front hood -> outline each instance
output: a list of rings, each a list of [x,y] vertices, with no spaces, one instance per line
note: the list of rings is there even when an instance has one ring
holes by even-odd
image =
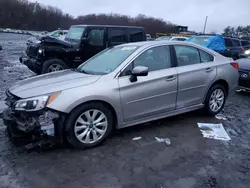
[[[72,48],[77,45],[75,43],[64,40],[63,40],[56,38],[48,36],[47,36],[45,37],[44,37],[41,39],[42,43],[46,44],[47,45],[53,45],[53,46],[55,45],[64,47],[68,48]]]
[[[244,59],[239,59],[235,61],[238,62],[239,66],[239,69],[249,70],[250,72],[250,58],[242,58]]]
[[[63,70],[65,71],[61,71],[43,75],[37,76],[17,82],[16,84],[11,87],[10,87],[9,91],[13,94],[21,98],[27,98],[42,95],[51,93],[68,89],[81,86],[86,85],[93,83],[101,77],[97,75],[89,75],[69,70]]]

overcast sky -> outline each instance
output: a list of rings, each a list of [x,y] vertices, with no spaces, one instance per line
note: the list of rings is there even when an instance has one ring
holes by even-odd
[[[55,6],[61,9],[65,12],[75,16],[83,15],[91,13],[118,13],[133,16],[140,14],[144,14],[150,16],[163,18],[163,19],[179,25],[185,25],[189,26],[189,30],[202,31],[204,26],[205,18],[208,15],[207,32],[220,32],[227,26],[250,25],[250,0],[185,0],[149,0],[128,0],[124,1],[118,0],[29,0],[34,2],[36,1],[43,4]]]

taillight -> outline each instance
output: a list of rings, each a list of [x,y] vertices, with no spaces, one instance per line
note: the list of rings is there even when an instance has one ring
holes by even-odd
[[[242,51],[244,54],[245,50],[242,46]]]
[[[233,62],[231,63],[230,63],[234,68],[238,70],[239,68],[239,66],[237,62]]]

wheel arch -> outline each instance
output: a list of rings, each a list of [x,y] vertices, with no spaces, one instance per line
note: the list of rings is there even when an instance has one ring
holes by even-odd
[[[72,109],[71,110],[69,113],[70,113],[75,109],[82,105],[93,103],[97,103],[102,104],[105,106],[111,111],[114,118],[114,125],[115,127],[113,128],[117,128],[118,118],[115,108],[109,103],[107,101],[101,100],[91,100],[84,102],[76,106]]]
[[[229,90],[229,86],[228,82],[224,79],[221,79],[214,81],[207,90],[206,93],[205,98],[204,96],[203,103],[204,103],[206,99],[208,93],[211,88],[216,85],[223,85],[221,86],[225,87],[226,91],[226,96],[228,96]]]

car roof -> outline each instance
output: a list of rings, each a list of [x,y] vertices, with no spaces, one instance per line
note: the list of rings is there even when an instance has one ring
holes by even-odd
[[[129,26],[115,25],[73,25],[70,27],[112,27],[116,28],[114,27],[125,28],[134,28],[143,29],[143,27],[133,26]]]
[[[127,43],[119,45],[117,46],[121,47],[132,46],[136,46],[140,48],[145,48],[143,49],[147,48],[152,47],[159,45],[185,45],[201,49],[205,51],[207,51],[214,55],[218,54],[216,52],[201,45],[196,44],[191,42],[181,41],[170,41],[160,40],[158,41],[147,41],[139,42]]]
[[[164,44],[169,45],[175,45],[179,44],[182,45],[184,44],[194,46],[201,46],[190,42],[180,41],[168,41],[161,40],[157,41],[147,41],[137,42],[127,43],[119,45],[120,46],[137,46],[141,47],[143,46],[148,47],[156,45],[160,44],[159,45],[163,44],[164,46]]]

